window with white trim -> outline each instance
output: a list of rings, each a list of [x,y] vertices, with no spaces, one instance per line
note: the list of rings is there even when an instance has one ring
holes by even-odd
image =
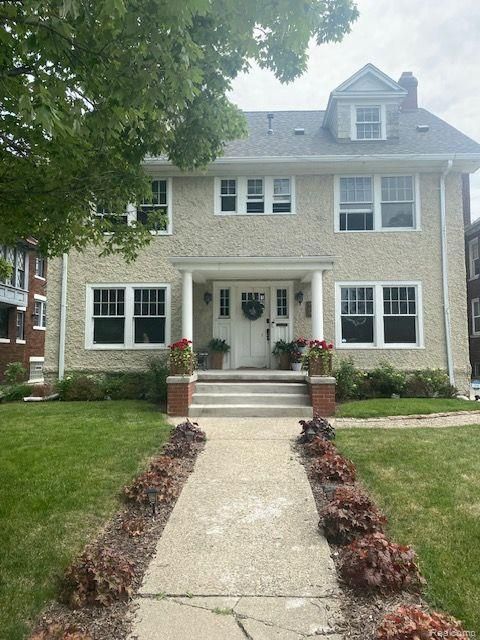
[[[46,329],[46,300],[35,300],[34,302],[33,323],[33,329]]]
[[[340,177],[340,197],[339,228],[341,231],[364,230],[373,230],[374,221],[373,208],[373,195],[372,178],[368,176],[362,176],[358,177]]]
[[[219,317],[224,318],[230,318],[230,288],[221,288],[219,292]]]
[[[375,106],[358,106],[355,108],[356,118],[356,140],[374,140],[382,138],[381,107],[377,105]]]
[[[475,238],[469,241],[469,278],[472,279],[477,278],[480,274],[480,270],[479,247],[478,238]]]
[[[152,197],[144,200],[137,208],[137,221],[142,224],[148,226],[154,232],[159,233],[168,231],[170,225],[169,218],[169,181],[166,179],[154,179],[151,181]]]
[[[480,362],[476,362],[472,363],[472,377],[479,378],[480,376]]]
[[[86,347],[93,349],[123,348],[130,349],[163,348],[169,343],[170,302],[169,285],[148,284],[87,285]]]
[[[12,267],[12,271],[9,277],[4,282],[6,284],[16,288],[26,289],[26,266],[27,260],[26,251],[20,247],[0,246],[0,257],[5,259]]]
[[[114,227],[120,225],[128,225],[128,212],[117,214],[113,212],[112,208],[104,203],[100,203],[96,205],[95,214],[98,218],[101,218],[107,221]]]
[[[16,339],[21,341],[25,341],[25,311],[17,309],[16,318]]]
[[[418,177],[413,175],[376,175],[372,176],[339,176],[335,177],[336,230],[343,232],[354,231],[381,231],[414,230],[419,228],[419,196]]]
[[[337,334],[337,346],[342,347],[386,348],[422,346],[419,292],[419,285],[412,283],[366,283],[356,284],[342,283],[337,290],[338,301]]]
[[[215,178],[215,214],[220,215],[277,215],[294,213],[295,207],[295,182],[293,177],[285,176],[274,177],[270,176],[240,177],[232,178]]]
[[[237,179],[222,179],[220,182],[220,205],[221,212],[229,213],[233,213],[237,211]]]
[[[480,299],[477,298],[472,300],[472,335],[480,335]]]
[[[40,256],[36,256],[35,259],[35,275],[40,278],[45,278],[46,272],[46,260],[44,257]]]
[[[165,344],[166,320],[166,292],[164,288],[134,288],[134,340],[135,344]]]

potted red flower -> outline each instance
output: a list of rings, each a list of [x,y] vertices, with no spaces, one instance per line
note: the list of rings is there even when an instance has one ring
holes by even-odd
[[[307,356],[309,372],[309,376],[330,376],[332,373],[332,365],[333,343],[328,343],[324,340],[310,340]]]
[[[195,355],[192,349],[192,341],[184,338],[170,345],[169,344],[170,354],[169,362],[171,375],[190,375],[193,373],[195,366]]]
[[[294,347],[295,350],[299,352],[302,355],[306,352],[309,342],[305,337],[300,337],[296,339],[295,339],[293,343]]]

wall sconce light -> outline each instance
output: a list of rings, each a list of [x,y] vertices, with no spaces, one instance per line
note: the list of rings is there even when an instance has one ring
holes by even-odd
[[[204,297],[203,298],[206,305],[207,303],[207,305],[212,301],[213,297],[212,293],[207,291],[207,292],[204,293]]]
[[[303,291],[298,291],[295,295],[295,300],[301,305],[304,299],[304,295]]]

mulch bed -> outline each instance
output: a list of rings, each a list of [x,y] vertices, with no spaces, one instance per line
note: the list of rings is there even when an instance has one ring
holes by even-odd
[[[404,592],[387,596],[375,594],[361,595],[343,583],[339,571],[339,556],[340,546],[329,543],[336,568],[339,582],[342,593],[341,605],[345,621],[345,627],[341,632],[347,640],[375,640],[377,629],[385,615],[395,609],[400,605],[417,605],[427,608],[419,594]],[[316,504],[318,513],[329,503],[321,486],[311,473],[311,467],[315,459],[306,455],[302,445],[296,444],[294,448],[306,470]]]
[[[150,507],[136,503],[126,503],[124,508],[113,516],[93,543],[95,547],[110,547],[125,555],[135,566],[135,575],[132,587],[134,597],[141,585],[145,571],[155,551],[156,546],[176,502],[168,504],[159,504],[154,518]],[[130,632],[133,619],[131,601],[120,601],[106,607],[89,606],[74,610],[58,602],[52,602],[41,615],[35,628],[36,633],[57,624],[66,628],[73,627],[76,631],[91,635],[92,640],[125,640]],[[180,462],[180,472],[176,479],[180,493],[189,475],[194,469],[196,457],[204,447],[204,443],[193,443],[191,447],[192,457],[175,458]],[[123,527],[127,524],[134,535],[130,535]]]

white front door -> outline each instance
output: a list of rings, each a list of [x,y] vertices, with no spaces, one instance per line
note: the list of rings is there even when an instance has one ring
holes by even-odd
[[[240,286],[237,290],[236,302],[238,306],[237,313],[237,367],[245,367],[265,368],[270,366],[269,324],[270,316],[270,292],[268,287]],[[244,312],[244,306],[253,299],[263,306],[263,311],[258,319],[249,319]]]

